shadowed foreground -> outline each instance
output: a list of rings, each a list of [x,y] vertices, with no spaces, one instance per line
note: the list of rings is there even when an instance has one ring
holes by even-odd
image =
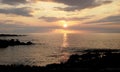
[[[120,50],[104,50],[101,49],[97,50],[84,50],[83,53],[85,54],[81,55],[71,55],[68,61],[64,63],[58,64],[51,64],[44,67],[32,66],[15,65],[6,65],[8,66],[2,65],[0,67],[0,72],[61,72],[65,71],[70,72],[107,72],[116,71],[114,72],[118,71],[120,72]]]

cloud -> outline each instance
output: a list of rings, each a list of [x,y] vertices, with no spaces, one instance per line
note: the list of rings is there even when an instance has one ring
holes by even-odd
[[[49,22],[54,22],[62,19],[62,18],[50,17],[43,17],[45,16],[38,18],[46,21]]]
[[[89,22],[86,24],[94,24],[92,23],[96,24],[94,23],[98,24],[96,23],[105,24],[107,23],[107,25],[112,24],[120,24],[120,15],[113,15],[115,16],[110,16],[96,21]]]
[[[30,8],[24,7],[22,8],[16,8],[4,9],[0,9],[0,13],[7,14],[12,14],[24,16],[33,16],[29,13],[31,12]]]
[[[120,33],[120,27],[117,25],[110,25],[112,26],[107,25],[103,26],[105,25],[88,25],[90,26],[86,25],[77,25],[69,27],[70,30],[83,31],[95,32],[100,33]]]
[[[54,22],[62,20],[66,20],[67,22],[67,20],[72,21],[76,21],[89,19],[94,16],[89,16],[78,18],[79,17],[67,18],[63,18],[51,17],[43,17],[45,16],[41,17],[38,19],[42,19],[48,22]]]
[[[69,5],[69,7],[63,8],[58,7],[58,9],[59,9],[63,10],[68,11],[81,10],[87,8],[93,8],[99,6],[103,4],[107,4],[113,2],[110,0],[100,0],[102,1],[98,0],[100,1],[94,0],[54,0],[54,1],[59,3],[63,3],[67,5]]]
[[[40,27],[36,26],[32,27],[34,26],[27,26],[25,27],[24,27],[20,29],[16,29],[12,32],[16,32],[29,33],[47,33],[51,32],[56,29],[59,29],[59,27],[55,26],[47,26],[45,27],[39,26]]]
[[[16,5],[24,3],[27,3],[27,0],[0,0],[1,3],[12,5]]]
[[[38,26],[40,27],[36,26],[23,26],[19,24],[1,24],[0,22],[0,33],[47,33],[51,32],[56,29],[59,29],[59,27],[55,26],[48,26],[44,27],[40,26],[42,27]]]
[[[3,20],[5,21],[1,20],[0,21],[0,33],[47,33],[51,32],[56,29],[60,29],[60,27],[58,26],[34,26],[24,25],[26,24],[22,25],[24,24],[19,22],[15,22],[12,20]],[[10,23],[9,24],[9,22],[10,22]]]

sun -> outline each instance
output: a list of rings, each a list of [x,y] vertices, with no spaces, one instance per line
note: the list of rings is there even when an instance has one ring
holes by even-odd
[[[60,21],[59,22],[60,26],[64,28],[67,28],[68,26],[68,25],[67,21],[63,20],[62,20]]]
[[[64,24],[63,27],[66,28],[69,26],[66,24]]]

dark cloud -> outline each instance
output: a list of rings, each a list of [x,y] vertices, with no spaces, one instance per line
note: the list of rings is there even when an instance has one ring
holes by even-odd
[[[108,25],[111,24],[120,24],[120,15],[113,15],[115,16],[110,16],[97,21],[89,22],[86,24],[92,24],[95,23],[93,24],[97,23],[95,24],[99,23],[103,24],[108,23]]]
[[[30,14],[31,10],[29,8],[25,7],[23,8],[17,8],[5,9],[0,9],[0,13],[7,14],[14,14],[24,16],[33,16]]]
[[[21,32],[19,33],[47,33],[52,31],[53,29],[52,28],[44,27],[28,27],[30,26],[26,27],[18,28],[11,31],[15,33]]]
[[[21,29],[19,29],[13,30],[17,32],[30,33],[46,33],[51,32],[56,29],[60,29],[60,27],[56,26],[46,26],[44,27],[40,26],[28,26],[24,27]]]
[[[106,25],[107,26],[99,25],[88,25],[90,26],[86,25],[88,26],[84,25],[75,25],[77,26],[73,26],[69,27],[70,30],[83,31],[97,32],[100,33],[120,33],[120,28],[117,24],[116,27],[114,24],[114,27]]]
[[[104,4],[107,4],[113,2],[111,1],[103,1]]]
[[[38,18],[46,21],[49,22],[54,22],[62,19],[62,18],[50,17],[43,17],[45,16]]]
[[[25,0],[1,0],[2,3],[12,5],[19,5],[17,4],[27,3],[27,1]]]
[[[93,8],[100,5],[105,4],[113,2],[109,0],[98,2],[95,1],[97,0],[54,0],[54,1],[59,3],[63,3],[67,5],[69,5],[69,7],[64,8],[60,8],[59,6],[58,10],[59,9],[67,11],[70,11],[79,10],[87,8]]]
[[[60,29],[60,27],[58,26],[43,26],[45,27],[41,26],[33,26],[23,25],[23,23],[17,22],[14,23],[12,20],[5,20],[3,21],[4,20],[0,21],[0,33],[36,33],[34,32],[38,33],[36,32],[41,33],[45,33],[50,32],[56,29]],[[8,23],[8,22],[12,22],[13,23]]]
[[[117,16],[111,16],[98,21],[99,22],[109,22],[118,23],[119,22],[120,24],[120,15],[115,15]]]
[[[72,18],[62,18],[50,17],[41,17],[38,19],[42,19],[48,22],[53,22],[61,20],[65,20],[68,21],[73,20],[71,21],[83,20],[89,19],[94,16],[85,16],[87,17],[76,18],[78,17]]]

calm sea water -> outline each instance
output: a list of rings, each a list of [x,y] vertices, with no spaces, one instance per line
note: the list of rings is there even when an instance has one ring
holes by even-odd
[[[2,49],[0,49],[0,65],[15,64],[31,65],[42,66],[53,63],[58,63],[66,61],[71,54],[78,53],[78,51],[84,50],[87,49],[120,49],[120,34],[118,33],[106,33],[88,34],[69,34],[63,33],[65,34],[28,34],[28,36],[18,37],[0,37],[0,39],[18,39],[22,41],[32,41],[36,44],[35,45],[27,46],[18,46],[10,47]],[[80,52],[79,53],[80,55]]]

